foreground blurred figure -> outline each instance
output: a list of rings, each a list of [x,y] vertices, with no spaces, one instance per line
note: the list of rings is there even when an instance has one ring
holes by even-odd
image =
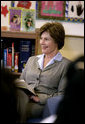
[[[65,90],[64,99],[63,97],[62,101],[59,106],[58,110],[56,114],[57,114],[57,118],[55,122],[56,123],[71,122],[83,122],[84,118],[84,114],[83,116],[84,110],[84,92],[85,88],[84,85],[85,87],[84,82],[85,84],[84,79],[84,56],[79,57],[78,59],[71,63],[67,72],[67,86]]]
[[[1,99],[0,103],[1,103],[0,109],[1,121],[3,123],[9,123],[10,124],[11,123],[12,124],[17,122],[17,118],[18,116],[16,106],[16,89],[14,83],[15,78],[14,75],[11,75],[13,74],[6,69],[1,69],[1,74],[0,89],[0,93]]]

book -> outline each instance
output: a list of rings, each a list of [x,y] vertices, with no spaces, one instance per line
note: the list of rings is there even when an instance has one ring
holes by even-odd
[[[35,31],[35,10],[33,9],[22,9],[21,23],[21,31],[32,32],[30,31]]]
[[[30,56],[34,56],[35,54],[35,44],[32,44],[32,55]]]
[[[7,48],[7,68],[11,70],[12,66],[12,47],[8,47],[10,48]]]
[[[15,82],[14,82],[16,87],[27,90],[30,96],[31,95],[36,95],[35,91],[33,91],[35,90],[30,87],[29,86],[24,80],[20,79],[16,79]]]
[[[14,72],[14,42],[12,42],[12,72]]]
[[[21,9],[16,7],[10,7],[9,10],[9,22],[10,30],[13,31],[20,31],[21,27]]]
[[[18,68],[19,58],[19,53],[17,52],[15,52],[14,57],[14,71],[17,72],[18,72]]]
[[[4,49],[4,61],[3,59],[4,63],[4,68],[7,68],[7,49]]]
[[[3,67],[3,39],[1,39],[1,67]]]
[[[19,71],[22,72],[25,67],[27,61],[31,55],[32,53],[32,42],[28,40],[24,40],[20,41],[20,49],[19,62]]]

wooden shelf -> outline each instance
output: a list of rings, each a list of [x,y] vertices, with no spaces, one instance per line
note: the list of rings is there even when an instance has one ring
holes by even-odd
[[[35,32],[20,32],[16,31],[18,32],[14,31],[1,31],[1,37],[6,38],[16,38],[29,39],[34,39],[35,45],[35,55],[37,55],[39,51],[38,49],[39,49],[38,43],[39,44],[38,36],[38,32],[36,29]],[[13,72],[14,76],[18,77],[22,74],[18,72],[19,73]]]
[[[5,31],[1,31],[1,37],[5,37],[18,38],[22,38],[27,39],[28,38],[32,39],[36,39],[36,32],[17,32]]]
[[[38,44],[39,44],[38,41],[38,34],[36,29],[35,32],[20,32],[16,31],[18,32],[14,31],[13,32],[11,31],[1,31],[1,37],[13,38],[17,38],[28,39],[35,39],[35,55],[39,54],[39,52],[38,47],[39,49]]]

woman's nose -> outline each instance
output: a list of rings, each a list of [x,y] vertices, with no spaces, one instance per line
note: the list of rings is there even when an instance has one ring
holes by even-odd
[[[40,39],[40,44],[44,44],[45,42],[45,40],[44,39]]]

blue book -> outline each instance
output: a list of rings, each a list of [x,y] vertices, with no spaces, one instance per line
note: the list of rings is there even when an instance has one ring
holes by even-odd
[[[30,41],[20,41],[20,50],[19,63],[19,71],[22,72],[25,66],[27,61],[31,55],[32,53],[32,42]]]
[[[4,49],[4,68],[8,67],[7,66],[7,49]]]

